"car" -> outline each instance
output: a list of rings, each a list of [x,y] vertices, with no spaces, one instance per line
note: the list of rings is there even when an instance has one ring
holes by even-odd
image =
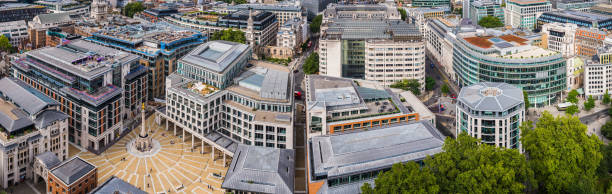
[[[300,71],[297,69],[292,72],[294,73],[298,73]]]
[[[252,67],[254,65],[250,63],[249,63],[245,66],[248,68]]]
[[[457,97],[455,94],[451,94],[450,97],[454,99],[458,98]]]

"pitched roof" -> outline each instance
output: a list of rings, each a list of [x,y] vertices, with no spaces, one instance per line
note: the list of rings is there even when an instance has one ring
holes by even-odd
[[[240,144],[236,150],[231,164],[227,172],[221,188],[260,193],[293,193],[294,187],[294,176],[295,154],[294,150],[253,146]]]
[[[52,23],[70,21],[71,19],[69,13],[70,12],[64,12],[62,13],[56,13],[42,14],[37,16],[35,16],[39,18],[41,24],[45,24]]]
[[[78,157],[75,157],[61,164],[55,168],[51,170],[52,174],[59,179],[69,186],[70,185],[96,168],[95,166],[82,159]]]
[[[209,69],[216,72],[222,72],[230,66],[234,64],[239,60],[242,55],[248,52],[249,46],[247,45],[234,42],[224,41],[210,41],[194,49],[182,58],[180,60],[199,66]]]
[[[33,115],[50,105],[59,105],[59,103],[52,99],[46,96],[42,93],[29,86],[23,82],[14,78],[10,77],[6,77],[0,80],[0,94],[10,99],[13,103],[17,104],[20,108],[24,109],[28,114]]]
[[[499,112],[507,110],[519,104],[524,102],[523,94],[522,90],[512,85],[506,83],[492,82],[481,82],[469,86],[463,87],[459,93],[458,100],[467,106],[475,110],[484,111],[497,111]]]
[[[51,169],[55,167],[62,162],[59,159],[53,152],[48,151],[35,156],[35,158],[39,160],[45,165],[47,169]]]
[[[110,193],[117,194],[147,194],[146,192],[128,183],[117,177],[113,176],[110,178],[95,189],[91,191],[91,194],[112,194]]]

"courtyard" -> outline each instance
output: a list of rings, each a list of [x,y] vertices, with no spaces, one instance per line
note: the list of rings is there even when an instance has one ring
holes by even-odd
[[[196,147],[192,147],[191,138],[184,138],[184,143],[178,131],[177,136],[173,135],[173,131],[166,131],[163,126],[157,125],[154,121],[154,116],[150,116],[146,121],[146,126],[152,138],[160,143],[161,149],[156,154],[146,157],[131,155],[126,148],[126,144],[138,136],[140,129],[140,125],[100,155],[96,155],[92,153],[84,151],[77,151],[78,156],[97,166],[98,170],[98,183],[102,183],[108,179],[113,175],[149,193],[224,193],[222,189],[220,188],[227,169],[224,165],[222,159],[217,159],[213,161],[210,154],[212,149],[207,145],[202,154],[199,140],[195,139]]]

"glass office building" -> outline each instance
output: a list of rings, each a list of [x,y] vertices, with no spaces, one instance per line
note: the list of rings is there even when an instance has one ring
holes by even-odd
[[[480,82],[502,82],[514,85],[520,88],[528,93],[530,103],[536,107],[554,104],[558,99],[566,86],[566,62],[560,53],[542,48],[532,45],[539,37],[533,36],[520,37],[512,34],[507,34],[498,36],[483,34],[467,33],[465,34],[459,34],[454,42],[453,63],[453,68],[457,75],[457,84],[462,87]],[[502,32],[497,31],[497,33],[506,33]]]

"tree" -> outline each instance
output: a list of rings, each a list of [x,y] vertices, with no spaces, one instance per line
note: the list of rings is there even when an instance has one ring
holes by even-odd
[[[592,96],[590,94],[587,100],[587,101],[584,102],[584,108],[586,111],[590,111],[593,107],[594,109],[595,103],[595,102]]]
[[[449,93],[450,92],[449,87],[447,84],[443,84],[441,87],[441,92],[445,95]]]
[[[121,11],[122,15],[130,17],[133,17],[133,15],[142,11],[146,9],[145,8],[144,5],[140,2],[130,2],[132,3],[128,3]]]
[[[436,182],[436,178],[429,168],[422,168],[416,163],[412,161],[404,164],[398,162],[392,166],[391,170],[380,174],[375,180],[375,187],[373,188],[367,183],[362,186],[361,190],[363,194],[388,193],[388,194],[395,193],[420,193],[424,194],[429,193],[438,193],[440,189]]]
[[[210,40],[222,40],[235,42],[242,43],[246,43],[245,33],[239,30],[234,30],[230,28],[231,29],[227,29],[220,31],[215,32],[211,35]]]
[[[429,157],[424,161],[425,165],[423,168],[430,168],[437,179],[437,183],[440,187],[440,193],[523,193],[527,185],[535,184],[534,174],[528,166],[525,156],[515,149],[505,149],[482,143],[479,139],[474,138],[464,133],[460,133],[457,139],[449,138],[446,139],[443,147],[443,152],[437,154],[433,158]]]
[[[600,150],[603,156],[604,156],[599,165],[598,172],[600,188],[604,191],[608,191],[608,194],[612,194],[612,174],[611,176],[612,170],[612,145],[604,145],[606,144],[602,145]]]
[[[596,171],[602,158],[602,155],[599,150],[602,143],[596,136],[586,134],[587,127],[581,123],[578,117],[568,116],[553,117],[550,113],[544,112],[534,129],[530,122],[524,123],[521,127],[522,136],[521,140],[524,149],[529,157],[528,163],[535,174],[541,193],[558,193],[573,190],[577,187],[576,183],[583,184],[579,187],[589,186],[594,188],[596,180]]]
[[[565,111],[565,113],[569,115],[573,115],[579,112],[579,109],[577,105],[572,105],[568,107],[567,107]]]
[[[389,86],[392,88],[396,88],[409,91],[416,95],[420,95],[421,94],[420,89],[420,84],[417,79],[413,79],[407,80],[409,79],[404,79],[402,80],[397,82]]]
[[[305,62],[302,67],[305,74],[314,74],[318,72],[319,68],[319,56],[316,52],[312,52],[307,58]]]
[[[478,21],[478,25],[479,25],[486,28],[492,28],[503,27],[504,25],[499,18],[498,18],[494,16],[485,16]]]
[[[572,90],[568,93],[568,95],[566,99],[567,102],[571,102],[575,104],[579,103],[578,102],[578,97],[577,99],[578,93],[575,89],[574,89]]]
[[[401,16],[401,19],[405,21],[407,17],[407,14],[405,9],[400,7],[401,8],[397,8],[397,9],[399,12]]]
[[[435,85],[435,81],[434,79],[430,77],[426,77],[425,84],[426,82],[425,87],[425,89],[428,91],[430,91],[434,89]]]
[[[5,35],[1,35],[0,38],[0,51],[11,52],[11,51],[13,47],[10,43],[8,39]]]
[[[320,26],[322,22],[322,15],[317,15],[311,22],[309,25],[309,26],[311,33],[319,33],[320,29]]]
[[[608,139],[611,139],[612,141],[612,121],[609,121],[605,123],[601,128],[601,134]]]
[[[608,89],[606,89],[604,94],[603,96],[602,103],[605,104],[609,104],[611,99],[610,100],[610,96],[608,92]]]
[[[524,98],[525,107],[526,111],[530,106],[530,102],[529,100],[528,93],[524,90],[523,90],[523,94]]]

